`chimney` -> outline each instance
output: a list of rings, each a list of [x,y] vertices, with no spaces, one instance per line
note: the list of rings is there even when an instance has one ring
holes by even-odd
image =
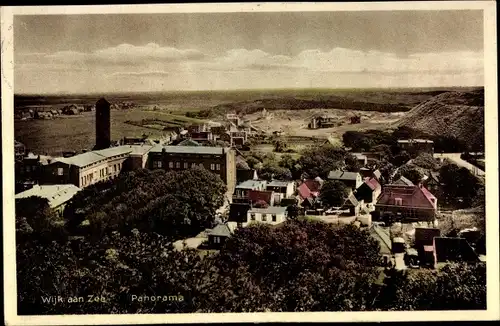
[[[102,149],[109,148],[111,144],[110,133],[110,103],[103,98],[100,98],[96,103],[95,125],[96,129],[96,142],[95,149]]]

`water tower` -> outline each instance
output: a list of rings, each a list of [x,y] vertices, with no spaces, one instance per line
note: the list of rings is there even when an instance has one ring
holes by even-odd
[[[95,123],[96,127],[96,142],[95,149],[98,150],[102,149],[109,148],[111,143],[110,136],[110,103],[103,98],[101,98],[96,102],[95,109],[96,115],[95,113],[96,121]]]

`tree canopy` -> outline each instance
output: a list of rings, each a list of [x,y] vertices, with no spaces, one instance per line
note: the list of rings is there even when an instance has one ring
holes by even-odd
[[[323,204],[331,207],[335,206],[336,207],[341,206],[349,194],[350,190],[345,184],[337,180],[326,180],[321,188],[320,199]]]
[[[303,172],[310,178],[320,177],[324,179],[328,176],[328,173],[332,170],[343,168],[346,162],[344,162],[346,153],[343,149],[337,148],[328,144],[307,148],[303,151],[301,156],[297,162]]]

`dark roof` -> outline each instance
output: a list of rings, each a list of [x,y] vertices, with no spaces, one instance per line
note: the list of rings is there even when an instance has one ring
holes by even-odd
[[[433,241],[434,237],[439,237],[441,234],[439,229],[435,228],[430,228],[418,227],[416,228],[415,229],[415,245],[418,246],[428,246],[433,244]]]
[[[272,196],[273,192],[271,191],[250,190],[248,194],[248,196],[251,202],[255,204],[256,203],[260,201],[264,201],[265,202],[269,205],[271,205]]]
[[[468,243],[466,239],[455,237],[434,237],[434,248],[436,256],[437,262],[456,261],[479,261],[478,256]]]
[[[111,104],[106,100],[107,99],[101,98],[96,102],[96,105],[103,105],[103,104],[107,105]]]
[[[287,181],[273,180],[266,185],[269,187],[287,187],[293,181]]]
[[[256,174],[256,170],[254,169],[247,170],[241,169],[237,169],[236,172],[237,183],[241,183],[247,180],[254,180],[257,175]]]
[[[199,143],[191,139],[186,139],[182,141],[176,146],[202,146]]]
[[[155,152],[162,152],[164,149],[166,153],[191,154],[202,154],[217,155],[221,155],[227,152],[228,148],[219,147],[191,146],[157,146],[150,151]]]
[[[231,203],[229,212],[229,216],[228,221],[239,222],[246,222],[247,220],[247,213],[250,208],[251,208],[250,204],[244,203]]]
[[[223,236],[227,237],[231,236],[232,233],[230,229],[227,225],[223,224],[218,224],[217,226],[212,229],[208,235],[211,236]]]

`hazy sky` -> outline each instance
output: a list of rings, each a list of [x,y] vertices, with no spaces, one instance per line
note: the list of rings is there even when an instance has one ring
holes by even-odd
[[[466,86],[483,85],[483,24],[482,11],[450,11],[336,12],[268,13],[181,13],[172,14],[16,16],[14,21],[15,93],[49,93],[68,92],[73,93],[127,91],[191,90],[308,87],[401,87]]]

